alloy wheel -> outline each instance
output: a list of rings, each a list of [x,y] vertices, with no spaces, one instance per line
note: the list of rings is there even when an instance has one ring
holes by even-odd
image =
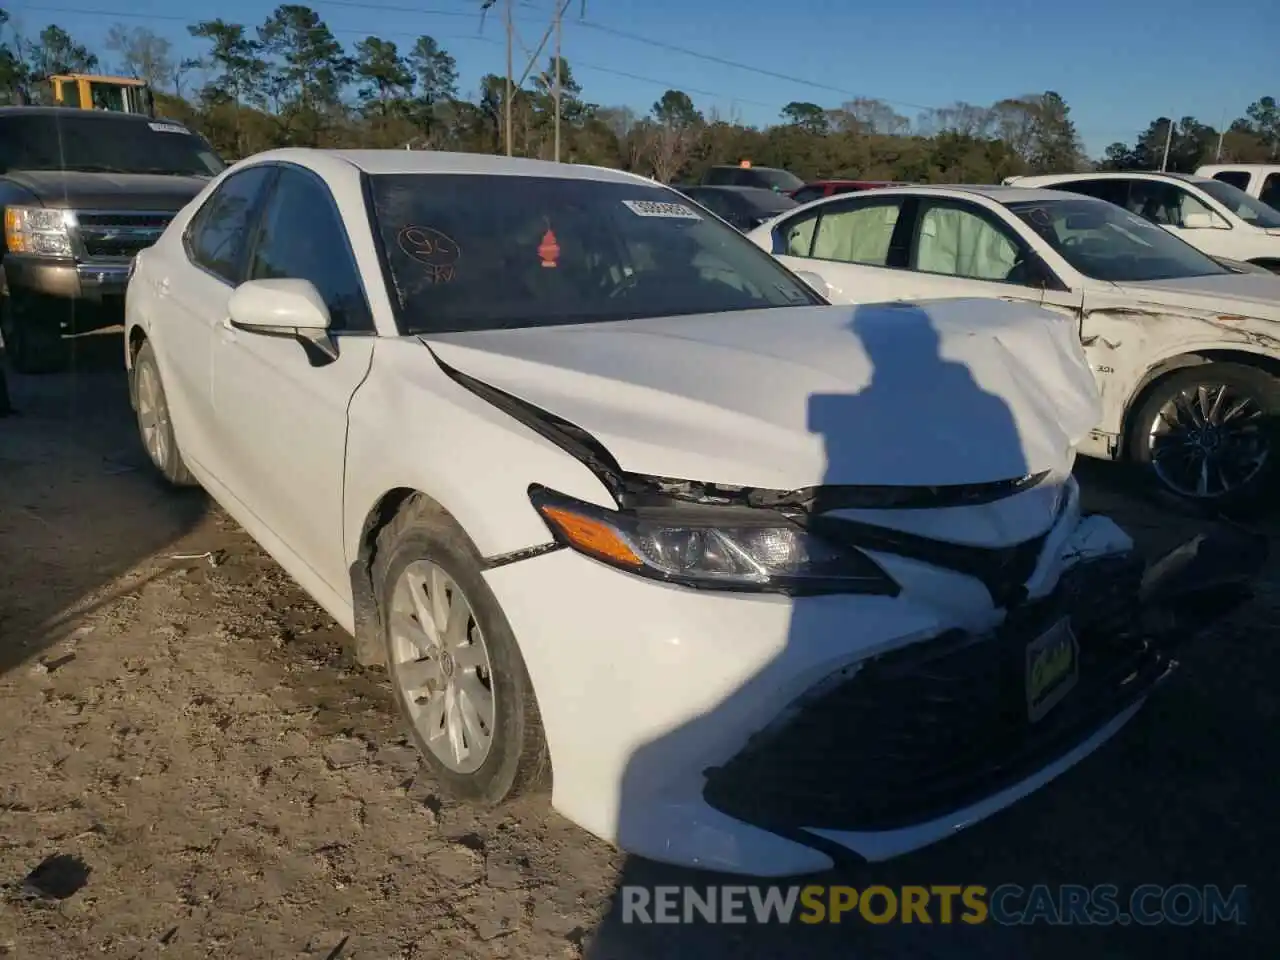
[[[388,614],[392,654],[388,670],[418,734],[436,759],[454,773],[467,774],[477,771],[490,753],[495,726],[495,695],[489,651],[469,600],[454,579],[432,561],[420,560],[410,563],[396,581]]]
[[[1152,466],[1161,482],[1179,495],[1200,499],[1220,498],[1241,489],[1261,471],[1271,453],[1263,408],[1254,396],[1233,386],[1221,383],[1201,383],[1186,388],[1173,395],[1160,407],[1148,429],[1149,446]]]
[[[160,389],[157,375],[150,363],[139,364],[137,373],[138,377],[136,393],[137,415],[144,447],[154,465],[164,471],[168,454],[169,420],[167,406]]]

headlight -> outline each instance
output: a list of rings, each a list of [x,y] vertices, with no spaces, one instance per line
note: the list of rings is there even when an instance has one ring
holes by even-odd
[[[6,206],[4,213],[5,246],[9,252],[71,258],[72,254],[69,228],[75,221],[70,211],[40,207],[18,206]]]
[[[897,596],[900,588],[873,560],[857,550],[817,537],[779,514],[752,508],[714,507],[644,508],[623,512],[601,508],[534,485],[530,490],[531,500],[558,542],[610,565],[645,577],[688,586],[710,589],[804,594],[849,593]]]

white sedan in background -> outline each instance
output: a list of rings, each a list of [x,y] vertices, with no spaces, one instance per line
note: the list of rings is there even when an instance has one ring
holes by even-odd
[[[774,219],[749,233],[749,238],[793,270],[809,274],[832,301],[846,303],[984,296],[1045,307],[1065,314],[1084,347],[1101,391],[1101,417],[1079,449],[1083,454],[1145,463],[1163,488],[1188,502],[1216,509],[1264,507],[1270,501],[1280,460],[1276,425],[1280,405],[1280,275],[1234,272],[1142,217],[1105,201],[1058,191],[1016,186],[900,186],[817,201]]]
[[[1005,183],[1022,187],[1059,190],[1098,198],[1119,206],[1161,227],[1212,257],[1250,263],[1280,274],[1280,212],[1234,185],[1206,176],[1161,172],[1102,172],[1083,174],[1055,174],[1007,178]]]
[[[386,664],[397,704],[437,779],[459,795],[490,804],[547,783],[558,811],[631,852],[670,862],[777,876],[825,868],[838,856],[888,857],[940,839],[1018,799],[1090,753],[1129,719],[1172,666],[1161,643],[1184,635],[1150,635],[1136,599],[1167,604],[1192,595],[1168,577],[1139,585],[1142,567],[1124,533],[1103,518],[1082,519],[1071,457],[1098,416],[1098,396],[1075,337],[1050,313],[992,300],[862,308],[831,305],[732,229],[647,179],[605,169],[433,152],[320,152],[285,149],[244,160],[217,178],[137,260],[127,296],[127,362],[142,440],[156,468],[172,482],[202,485],[353,637],[360,661]]]

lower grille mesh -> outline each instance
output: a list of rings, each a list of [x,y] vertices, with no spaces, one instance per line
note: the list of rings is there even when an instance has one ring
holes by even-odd
[[[1168,661],[1148,643],[1134,607],[1143,568],[1138,559],[1109,558],[1082,564],[1068,571],[1054,595],[1016,609],[993,635],[975,637],[956,630],[865,663],[850,679],[799,701],[787,717],[761,733],[723,767],[708,771],[704,796],[711,805],[735,817],[769,828],[894,829],[957,810],[1025,777],[1071,749],[1144,692],[1168,669]],[[1067,614],[1079,643],[1079,682],[1066,698],[1035,724],[1028,720],[1024,686],[1026,645]]]

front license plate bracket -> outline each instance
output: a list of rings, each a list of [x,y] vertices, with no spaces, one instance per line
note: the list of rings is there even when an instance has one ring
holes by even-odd
[[[1024,686],[1028,718],[1033,724],[1041,719],[1068,695],[1079,681],[1079,646],[1068,617],[1063,617],[1037,638],[1026,645]]]

